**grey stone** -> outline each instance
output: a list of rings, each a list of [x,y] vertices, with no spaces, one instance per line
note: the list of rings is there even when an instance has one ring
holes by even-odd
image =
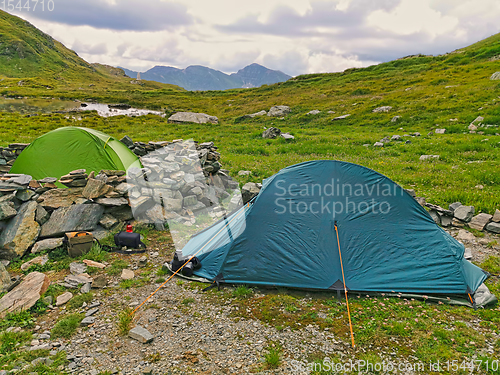
[[[496,223],[500,222],[500,210],[496,209],[496,210],[493,216],[492,221],[494,222],[498,222]]]
[[[26,276],[22,282],[12,290],[0,299],[0,318],[4,317],[7,312],[17,312],[30,309],[40,298],[42,294],[46,292],[51,282],[45,274],[38,272],[32,272]]]
[[[29,201],[22,205],[17,215],[9,220],[5,228],[0,234],[0,258],[11,259],[17,256],[22,256],[33,244],[37,238],[40,232],[40,226],[35,220],[35,213],[37,206],[37,202]]]
[[[50,237],[56,237],[64,235],[65,232],[80,231],[93,231],[96,227],[104,212],[104,208],[97,204],[86,204],[82,205],[74,205],[66,208],[64,207],[58,209],[52,214],[50,218],[42,227],[40,236],[43,238]]]
[[[469,223],[469,227],[481,231],[483,231],[486,226],[491,220],[493,216],[485,213],[481,213],[473,217]]]
[[[144,328],[140,326],[135,327],[129,331],[129,336],[134,339],[142,343],[147,343],[151,342],[154,338],[154,337],[149,331]]]
[[[186,207],[194,206],[197,203],[197,199],[196,195],[190,195],[192,196],[188,196],[184,197],[183,202],[183,206]]]
[[[35,191],[28,189],[24,189],[26,190],[18,190],[16,193],[16,198],[23,202],[29,201],[34,196],[36,195]]]
[[[500,234],[500,223],[492,222],[488,224],[485,229],[490,232]]]
[[[128,205],[128,201],[124,198],[100,198],[96,200],[98,204],[109,207],[117,207],[121,206]]]
[[[92,288],[96,288],[100,289],[106,287],[108,283],[105,275],[100,275],[96,277],[95,277],[92,283]]]
[[[408,194],[414,198],[416,197],[416,193],[414,189],[405,189],[405,190]]]
[[[345,114],[347,115],[336,116],[338,117],[333,118],[333,120],[340,120],[345,119],[351,115],[349,114]]]
[[[92,316],[93,315],[99,311],[99,308],[97,307],[93,308],[92,308],[88,310],[85,314],[86,317]]]
[[[475,240],[475,236],[471,233],[464,229],[460,229],[458,233],[456,238],[459,240],[470,242],[474,241]]]
[[[294,139],[296,138],[292,135],[288,133],[282,133],[281,132],[280,137],[288,140],[289,139]]]
[[[37,181],[40,183],[55,183],[57,180],[57,178],[53,177],[46,177],[40,180]]]
[[[373,113],[388,112],[393,109],[392,108],[391,106],[381,106],[383,107],[379,107],[372,110]]]
[[[168,120],[169,123],[191,123],[206,124],[204,123],[218,124],[218,118],[215,116],[211,116],[203,113],[183,112],[177,112],[169,117]]]
[[[89,199],[93,199],[98,198],[105,195],[108,192],[109,188],[105,181],[97,180],[99,179],[89,178],[85,187],[82,192],[82,194],[85,198]]]
[[[119,140],[127,146],[127,147],[131,147],[134,146],[134,143],[132,139],[127,135],[126,135],[121,139]]]
[[[80,284],[92,283],[93,279],[89,277],[88,278],[85,274],[82,274],[78,275],[69,275],[65,277],[64,281],[68,287],[75,288]]]
[[[251,171],[244,170],[240,170],[238,173],[238,176],[249,176],[251,173]]]
[[[48,261],[48,255],[42,255],[44,256],[39,256],[34,258],[29,261],[26,262],[21,265],[21,270],[24,271],[28,270],[32,265],[38,265],[42,266],[46,264]]]
[[[438,134],[444,134],[446,133],[446,129],[435,129],[435,133]]]
[[[63,245],[63,238],[49,238],[51,239],[47,239],[36,242],[33,246],[31,250],[31,253],[35,254],[36,253],[47,250],[52,250]]]
[[[69,270],[70,268],[70,273],[74,275],[79,275],[86,272],[87,270],[87,265],[83,263],[77,262],[71,262],[70,265]]]
[[[11,278],[9,273],[6,269],[2,263],[0,263],[0,293],[6,291],[9,286],[10,286],[11,282]]]
[[[91,285],[93,284],[89,283],[85,283],[81,288],[80,291],[82,294],[89,293],[91,290]]]
[[[463,204],[459,203],[461,202],[455,202],[449,205],[449,209],[450,211],[454,211]]]
[[[391,120],[391,122],[395,122],[399,121],[402,117],[400,116],[394,116]]]
[[[175,212],[182,210],[183,199],[179,199],[171,198],[169,199],[164,199],[165,206],[165,210],[169,211],[170,212],[174,211]]]
[[[452,224],[452,218],[448,216],[441,216],[441,225],[444,227],[450,227]]]
[[[36,211],[35,216],[35,220],[39,225],[43,225],[50,217],[50,214],[40,205],[38,205]]]
[[[90,317],[86,317],[81,321],[80,325],[84,327],[87,326],[91,325],[95,323],[95,317],[92,317],[88,316]]]
[[[122,271],[121,278],[124,280],[129,280],[134,278],[135,276],[134,271],[133,271],[129,269],[123,269]]]
[[[56,302],[56,306],[60,306],[65,304],[70,300],[73,298],[73,294],[70,292],[65,292],[57,297]]]
[[[471,260],[472,258],[472,250],[469,248],[465,248],[464,253],[464,258],[467,260]]]
[[[242,188],[242,192],[241,190],[243,200],[243,204],[245,204],[251,200],[254,197],[259,194],[260,190],[256,183],[251,182],[247,182]]]
[[[472,206],[462,206],[464,205],[460,206],[454,210],[454,217],[459,220],[466,222],[470,222],[475,212],[475,208]]]
[[[114,227],[118,222],[118,221],[116,218],[109,214],[104,214],[100,221],[99,222],[100,225],[106,229],[110,229]]]
[[[500,80],[500,72],[495,72],[495,74],[494,72],[490,78],[490,80]]]
[[[419,159],[421,161],[432,160],[436,160],[440,158],[440,156],[438,155],[421,155]]]
[[[80,198],[83,190],[80,188],[69,188],[65,189],[53,189],[46,192],[41,195],[38,200],[43,208],[50,210],[54,210],[58,209],[62,207],[68,207],[72,205],[76,199]]]
[[[268,111],[267,116],[272,117],[281,117],[291,112],[291,110],[289,106],[281,105],[277,105],[279,106],[274,106],[270,108],[269,113]]]
[[[437,211],[435,210],[430,210],[429,213],[432,218],[435,222],[436,224],[441,225],[441,218]]]
[[[391,141],[397,141],[401,140],[401,136],[399,135],[394,135],[391,137]]]
[[[375,142],[373,146],[376,147],[384,147],[384,143],[380,142]]]
[[[17,211],[15,209],[13,204],[11,203],[3,203],[1,204],[0,205],[0,221],[9,219],[17,215]]]
[[[281,132],[281,130],[275,127],[271,127],[267,129],[262,133],[262,138],[273,139],[274,139],[279,136],[280,136]]]
[[[32,177],[27,175],[19,175],[17,176],[12,178],[8,181],[10,182],[21,185],[28,185],[32,179]]]
[[[148,259],[146,256],[142,256],[138,261],[138,266],[141,267],[145,267],[147,263]]]

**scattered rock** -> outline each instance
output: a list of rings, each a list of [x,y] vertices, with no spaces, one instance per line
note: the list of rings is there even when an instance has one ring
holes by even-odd
[[[42,266],[48,262],[48,255],[42,255],[44,256],[39,256],[31,260],[26,262],[21,265],[21,270],[24,271],[28,270],[32,265],[38,265]]]
[[[76,262],[72,262],[71,264],[70,262],[70,273],[74,275],[79,275],[85,273],[87,270],[87,265],[83,263]]]
[[[78,188],[70,188],[66,189],[53,189],[46,192],[41,195],[38,200],[42,207],[49,210],[56,210],[62,207],[68,207],[72,205],[81,195],[83,190]]]
[[[17,215],[17,211],[15,209],[13,204],[9,203],[3,203],[1,204],[0,205],[0,221],[9,219]]]
[[[495,74],[494,72],[490,78],[490,80],[500,80],[500,72],[495,72]]]
[[[281,132],[280,137],[288,140],[289,139],[294,139],[296,138],[292,135],[288,133],[282,133]]]
[[[399,135],[394,135],[391,137],[391,141],[397,141],[401,140],[401,136]]]
[[[86,317],[81,321],[80,325],[83,327],[91,325],[95,323],[95,317],[92,317],[88,316],[90,317]]]
[[[481,231],[483,231],[486,226],[491,220],[493,216],[485,213],[481,213],[473,217],[469,223],[469,227]]]
[[[432,218],[435,222],[436,224],[441,225],[441,218],[437,211],[435,210],[430,210],[429,213]]]
[[[263,110],[252,114],[250,114],[245,115],[242,117],[248,118],[252,118],[265,115],[268,113],[264,110]]]
[[[124,280],[129,280],[134,278],[135,276],[134,271],[133,271],[129,269],[123,269],[122,271],[121,278]]]
[[[93,308],[90,308],[85,314],[86,317],[92,316],[93,315],[99,311],[99,308],[97,307]]]
[[[473,241],[475,240],[475,236],[471,233],[466,230],[462,229],[460,229],[458,233],[456,238],[459,240],[472,242]]]
[[[64,280],[65,284],[64,285],[69,288],[76,288],[81,284],[92,283],[93,279],[89,276],[86,274],[80,274],[78,275],[70,275],[66,276]]]
[[[461,202],[455,202],[449,205],[449,210],[453,212],[454,211],[463,204],[459,203]]]
[[[215,116],[211,116],[203,113],[183,112],[177,112],[169,117],[168,120],[169,123],[191,123],[206,124],[204,123],[218,124],[218,118]]]
[[[129,336],[134,339],[142,343],[147,343],[151,342],[154,338],[154,337],[149,331],[144,328],[140,326],[135,327],[129,331]]]
[[[110,188],[106,183],[105,181],[100,180],[92,178],[89,178],[85,187],[82,193],[83,196],[88,199],[95,199],[103,196],[109,192],[109,188]]]
[[[65,304],[70,300],[73,298],[73,294],[70,292],[65,292],[57,297],[56,302],[56,306],[60,306]]]
[[[247,176],[251,175],[251,171],[241,170],[238,172],[238,176]]]
[[[35,217],[35,221],[41,226],[50,218],[50,214],[40,205],[38,205],[36,209]]]
[[[145,267],[147,263],[148,259],[146,256],[142,256],[138,261],[138,266],[141,267]]]
[[[351,115],[349,114],[345,114],[347,115],[343,115],[333,118],[333,120],[338,120],[345,119]]]
[[[103,264],[98,262],[86,259],[85,258],[82,262],[86,264],[87,266],[92,267],[103,269],[107,266]]]
[[[316,115],[322,112],[319,110],[311,110],[311,111],[306,114],[309,115]]]
[[[0,263],[0,293],[1,293],[7,290],[11,283],[11,278],[9,273],[4,266],[3,263]]]
[[[472,206],[464,206],[462,205],[460,206],[454,210],[454,216],[455,218],[464,222],[470,222],[475,212],[475,208]]]
[[[496,210],[493,216],[492,221],[494,222],[498,222],[496,223],[500,222],[500,210],[496,209]]]
[[[35,254],[36,253],[47,250],[52,250],[63,245],[63,238],[49,238],[51,239],[47,239],[36,242],[33,246],[31,250],[31,253]]]
[[[376,147],[384,147],[384,143],[380,142],[375,142],[373,146]]]
[[[394,116],[391,120],[391,122],[395,122],[399,121],[402,117],[400,116]]]
[[[392,110],[393,107],[389,106],[382,106],[377,108],[376,108],[372,110],[373,113],[388,112],[391,110]]]
[[[106,276],[102,275],[100,275],[95,277],[92,283],[92,288],[96,288],[101,289],[107,286],[108,284],[108,282]]]
[[[490,232],[498,234],[500,234],[500,223],[494,222],[492,222],[488,224],[485,229]]]
[[[106,229],[112,229],[118,222],[118,220],[113,216],[109,214],[104,214],[100,221],[99,222],[100,225]]]
[[[424,161],[429,160],[439,159],[441,157],[438,155],[421,155],[419,159],[420,161]]]
[[[277,106],[272,106],[267,114],[267,116],[272,117],[281,117],[291,112],[291,110],[289,106],[281,105]]]
[[[267,129],[262,133],[262,138],[273,139],[274,139],[281,135],[281,130],[275,127],[271,127]]]
[[[45,274],[38,272],[29,273],[22,282],[12,290],[0,299],[0,318],[4,317],[7,312],[17,312],[30,309],[40,298],[42,294],[46,292],[51,282]]]
[[[446,133],[446,129],[435,129],[435,133],[438,134],[444,134]]]
[[[445,215],[444,215],[442,216],[441,217],[441,226],[445,227],[449,227],[453,225],[452,224],[453,218]]]

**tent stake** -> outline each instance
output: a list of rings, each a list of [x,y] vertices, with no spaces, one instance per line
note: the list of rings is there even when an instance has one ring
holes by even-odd
[[[342,258],[340,244],[338,231],[337,222],[335,221],[334,225],[336,233],[338,245],[340,261],[343,280],[344,289],[346,301],[348,315],[349,321],[350,331],[352,343],[352,347],[355,348],[355,343],[354,339],[353,330],[350,312],[348,298],[347,290],[345,282],[345,278],[344,274]]]

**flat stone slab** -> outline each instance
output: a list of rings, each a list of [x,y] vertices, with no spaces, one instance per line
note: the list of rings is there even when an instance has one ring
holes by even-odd
[[[149,331],[144,328],[140,326],[135,327],[129,331],[129,337],[130,337],[142,343],[147,343],[151,342],[154,338],[154,337]]]
[[[53,189],[48,191],[44,193],[38,198],[38,202],[46,209],[54,210],[58,209],[62,207],[68,207],[72,205],[76,200],[82,196],[83,189],[79,188],[69,188],[65,189]]]
[[[102,206],[95,204],[82,204],[68,207],[62,207],[55,211],[53,213],[50,218],[42,227],[40,237],[44,238],[49,237],[56,237],[63,236],[65,232],[80,231],[93,231],[96,227],[104,212],[104,208]]]
[[[87,326],[91,325],[95,323],[95,319],[96,318],[88,316],[90,317],[86,317],[81,321],[80,325],[83,326]]]
[[[454,210],[454,217],[459,220],[466,222],[472,221],[471,220],[475,212],[475,208],[472,206],[462,206],[464,205],[460,206]]]
[[[481,231],[483,231],[486,226],[491,220],[493,216],[485,213],[480,213],[472,218],[472,219],[469,223],[469,227]]]
[[[73,294],[70,292],[66,292],[57,297],[56,302],[56,306],[60,306],[65,304],[70,300],[73,298]]]
[[[85,259],[84,261],[83,259],[83,264],[84,262],[87,266],[92,267],[103,269],[107,266],[101,263],[90,260]]]
[[[462,229],[460,229],[458,234],[456,238],[459,240],[472,242],[473,241],[475,240],[475,236],[471,233],[466,230]]]
[[[124,280],[129,280],[134,278],[135,276],[134,272],[131,270],[127,269],[123,269],[122,271],[121,278]]]
[[[22,282],[11,291],[0,299],[0,318],[3,318],[8,312],[17,312],[30,309],[40,298],[42,294],[46,292],[51,282],[45,274],[38,272],[33,272],[28,274]]]
[[[203,113],[183,112],[177,112],[168,118],[168,123],[195,123],[202,124],[207,123],[218,124],[218,118],[215,116],[211,116]]]
[[[492,222],[487,225],[485,229],[490,232],[500,234],[500,223],[498,223]]]
[[[32,265],[39,265],[41,266],[47,263],[48,261],[48,255],[43,255],[45,256],[39,256],[29,261],[28,261],[21,265],[21,270],[24,271],[28,270]]]
[[[37,253],[46,250],[52,250],[63,245],[63,238],[49,238],[51,239],[47,239],[36,242],[33,246],[31,250],[31,253]]]

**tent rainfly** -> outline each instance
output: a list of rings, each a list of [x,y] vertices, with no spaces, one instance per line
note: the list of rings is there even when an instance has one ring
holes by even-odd
[[[11,168],[10,173],[27,174],[38,180],[47,177],[54,177],[58,178],[76,169],[86,169],[87,173],[94,171],[98,173],[101,169],[118,170],[126,170],[135,163],[140,166],[139,158],[122,143],[114,138],[99,131],[92,129],[80,127],[63,127],[49,132],[41,136],[31,143],[18,157]]]
[[[250,203],[191,238],[182,251],[184,256],[197,255],[202,265],[194,274],[215,282],[327,290],[344,290],[340,258],[342,258],[346,289],[350,292],[427,295],[470,305],[475,293],[489,274],[464,259],[464,246],[436,224],[426,210],[401,187],[388,178],[368,168],[342,161],[323,160],[306,162],[285,168],[265,181],[259,195]],[[339,242],[336,235],[335,224],[338,228]]]

